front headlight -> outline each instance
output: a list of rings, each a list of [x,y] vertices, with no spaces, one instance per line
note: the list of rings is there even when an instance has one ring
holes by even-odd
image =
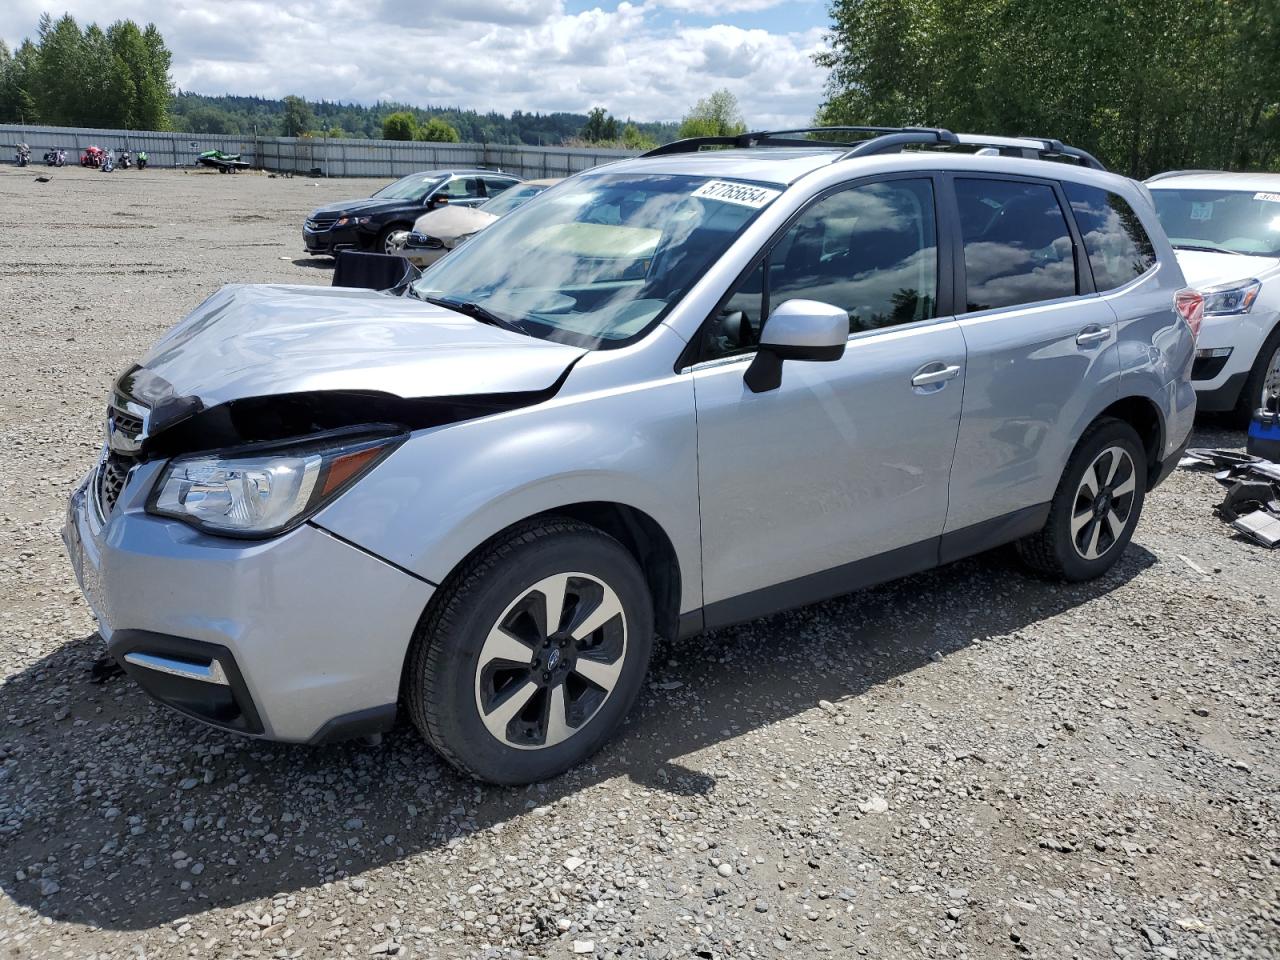
[[[1203,313],[1204,317],[1215,316],[1237,315],[1249,312],[1261,288],[1261,281],[1254,279],[1245,281],[1219,285],[1202,291],[1204,298],[1204,308]]]
[[[242,451],[177,458],[167,466],[148,501],[148,512],[178,519],[208,532],[227,536],[262,537],[276,535],[300,523],[336,497],[400,444],[404,436],[381,437],[355,436],[349,434],[257,452]]]
[[[345,216],[340,218],[334,223],[334,227],[352,226],[356,226],[368,224],[372,218],[368,216],[361,217],[357,216]]]

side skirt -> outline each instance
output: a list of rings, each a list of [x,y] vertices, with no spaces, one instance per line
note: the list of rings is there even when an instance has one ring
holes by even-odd
[[[980,553],[1036,533],[1043,528],[1050,511],[1050,503],[1026,508],[928,540],[713,603],[680,616],[681,637],[767,616],[871,587]]]

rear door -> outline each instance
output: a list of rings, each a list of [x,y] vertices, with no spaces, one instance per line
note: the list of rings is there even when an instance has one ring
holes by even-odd
[[[708,627],[831,596],[934,564],[946,514],[947,485],[960,417],[965,357],[964,340],[953,317],[937,315],[939,286],[949,289],[949,257],[939,261],[934,179],[919,175],[857,182],[818,198],[779,236],[763,260],[740,279],[703,330],[700,358],[693,368],[697,412],[704,591]],[[770,311],[789,299],[811,299],[838,305],[850,312],[851,332],[843,359],[832,362],[785,362],[780,388],[756,394],[742,380]]]
[[[1039,529],[1075,441],[1074,433],[1083,416],[1106,405],[1118,395],[1119,366],[1114,312],[1096,293],[1062,187],[1055,181],[1017,177],[969,174],[948,177],[948,193],[958,255],[955,266],[961,313],[957,319],[969,351],[963,412],[950,488],[943,561],[999,540],[1008,540]]]

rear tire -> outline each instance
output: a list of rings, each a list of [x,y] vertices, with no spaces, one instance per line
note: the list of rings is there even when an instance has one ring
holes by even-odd
[[[1075,582],[1097,578],[1107,572],[1122,556],[1129,543],[1141,513],[1147,486],[1147,464],[1143,445],[1135,429],[1124,421],[1103,417],[1088,428],[1071,455],[1054,496],[1047,524],[1040,532],[1019,542],[1016,547],[1024,563],[1037,573]]]
[[[571,519],[551,518],[522,524],[481,548],[445,583],[416,632],[407,666],[405,697],[414,724],[435,749],[454,766],[476,778],[500,784],[524,784],[552,777],[592,755],[612,735],[635,701],[645,676],[653,637],[653,605],[643,574],[631,554],[609,535]]]

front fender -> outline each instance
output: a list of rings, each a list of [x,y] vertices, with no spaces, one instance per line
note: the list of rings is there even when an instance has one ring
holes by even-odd
[[[438,585],[477,546],[506,527],[534,515],[583,502],[619,503],[647,513],[668,534],[680,563],[682,590],[681,613],[702,605],[697,476],[697,444],[692,379],[676,373],[660,379],[610,390],[564,395],[538,405],[484,418],[419,431],[342,497],[315,516],[317,525]]]

